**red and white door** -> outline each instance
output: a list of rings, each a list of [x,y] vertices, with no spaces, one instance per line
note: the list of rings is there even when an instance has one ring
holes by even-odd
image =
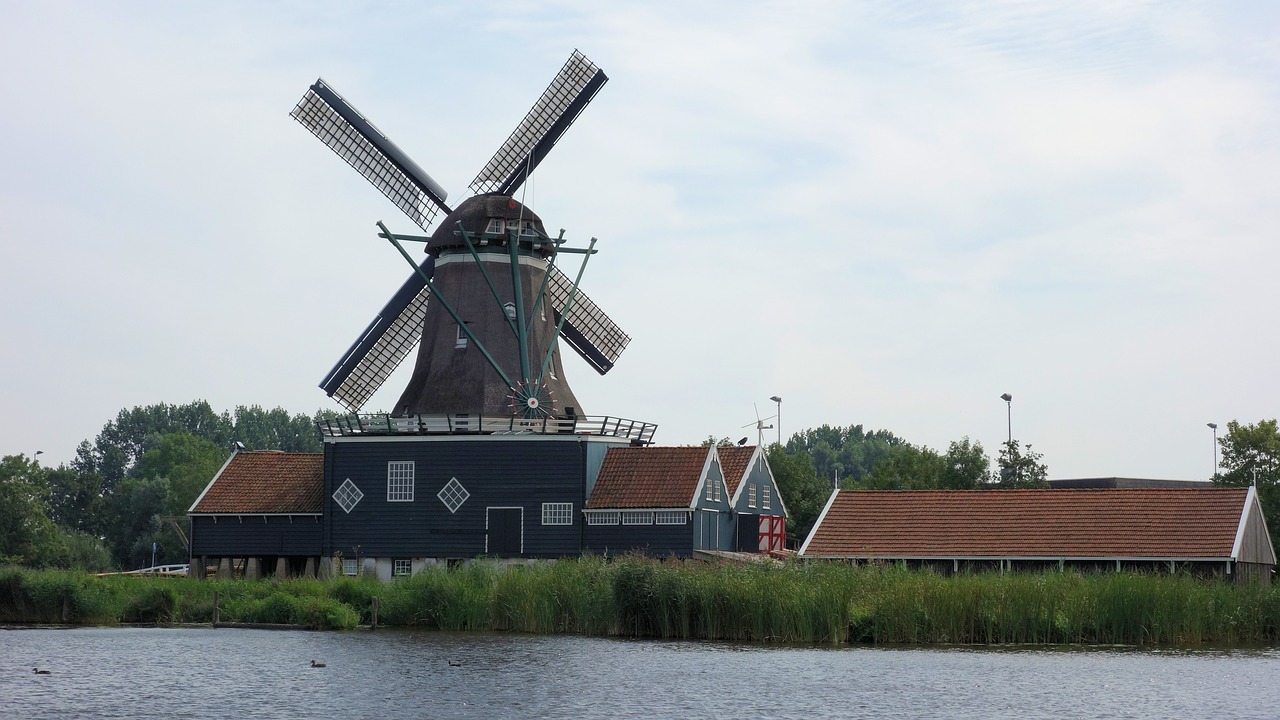
[[[759,551],[763,553],[784,550],[786,541],[785,530],[785,517],[762,515],[759,519]]]

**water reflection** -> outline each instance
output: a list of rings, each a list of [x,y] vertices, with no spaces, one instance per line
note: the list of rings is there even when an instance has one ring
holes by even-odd
[[[367,718],[426,717],[834,717],[1269,717],[1280,704],[1277,650],[1185,651],[1117,649],[820,648],[389,630],[373,632],[320,633],[244,630],[87,628],[67,630],[36,629],[0,631],[0,697],[9,699],[0,714],[6,717],[95,718],[200,717],[280,718],[326,716]],[[33,675],[33,666],[51,669],[51,676]],[[311,668],[312,658],[328,666]]]

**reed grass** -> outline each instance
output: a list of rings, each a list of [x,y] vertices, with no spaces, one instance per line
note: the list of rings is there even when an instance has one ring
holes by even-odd
[[[97,577],[75,572],[0,567],[0,623],[207,623],[213,620],[213,593],[218,592],[222,621],[284,623],[327,629],[348,629],[371,620],[372,597],[379,598],[379,624],[452,630],[821,644],[1104,644],[1184,646],[1280,643],[1280,586],[1232,583],[1180,574],[1042,572],[945,576],[900,568],[817,563],[735,565],[628,557],[610,561],[586,558],[507,568],[479,561],[457,569],[433,568],[388,584],[368,578],[268,580],[258,581],[131,577]]]

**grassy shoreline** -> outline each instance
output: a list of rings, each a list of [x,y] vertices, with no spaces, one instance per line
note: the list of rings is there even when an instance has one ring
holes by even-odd
[[[126,623],[179,624],[213,622],[213,593],[217,590],[222,622],[295,624],[318,629],[350,629],[369,622],[372,597],[379,598],[379,625],[445,629],[818,644],[971,644],[1228,646],[1280,643],[1280,587],[1234,584],[1182,575],[1039,573],[942,576],[896,568],[852,567],[837,564],[731,565],[657,562],[637,557],[611,561],[587,558],[509,569],[478,563],[454,571],[432,570],[388,584],[369,579],[243,581],[127,576],[101,577],[75,572],[0,567],[0,623],[107,625]]]

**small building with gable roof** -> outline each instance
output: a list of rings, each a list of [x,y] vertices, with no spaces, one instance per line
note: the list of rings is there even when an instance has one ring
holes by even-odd
[[[743,552],[777,552],[785,550],[787,512],[763,450],[760,446],[719,447],[718,453],[723,463],[724,473],[735,518],[736,550]]]
[[[637,551],[654,556],[688,557],[698,550],[761,552],[785,547],[785,509],[762,452],[756,447],[630,447],[609,449],[585,508],[584,552],[613,555]]]
[[[226,462],[189,509],[192,574],[200,578],[210,563],[218,566],[220,574],[230,576],[234,564],[241,563],[244,574],[251,577],[267,574],[315,576],[322,553],[322,523],[324,475],[322,454],[269,451],[236,451]]]
[[[840,559],[856,562],[893,561],[948,573],[972,570],[1045,569],[1152,569],[1268,579],[1277,563],[1255,488],[1180,488],[1040,490],[834,491],[800,550],[800,557]]]

